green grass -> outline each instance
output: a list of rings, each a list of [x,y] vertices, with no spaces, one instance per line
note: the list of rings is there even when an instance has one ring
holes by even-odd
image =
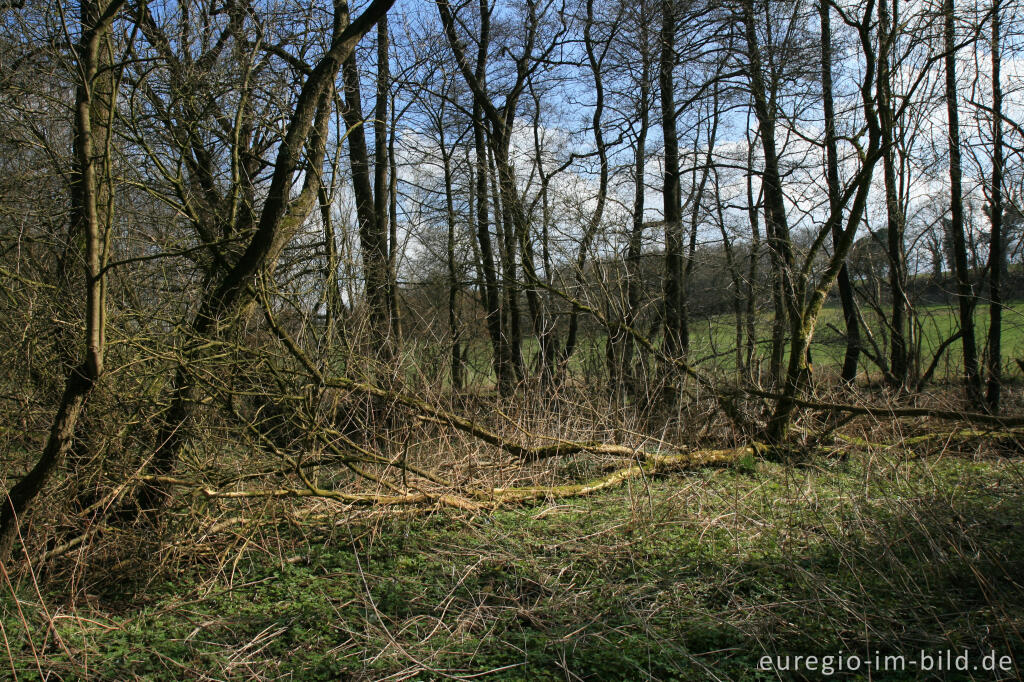
[[[18,583],[19,606],[4,596],[1,617],[6,641],[19,679],[35,679],[51,670],[65,679],[275,679],[376,679],[414,675],[420,679],[495,671],[490,679],[731,680],[779,679],[756,667],[762,654],[900,653],[915,657],[920,649],[997,650],[1024,665],[1024,587],[1024,471],[1018,458],[978,458],[967,448],[910,460],[895,452],[855,453],[803,468],[759,461],[737,468],[648,481],[588,499],[500,511],[491,515],[394,516],[333,526],[287,525],[251,534],[252,541],[219,549],[218,573],[202,563],[146,584],[136,572],[116,585],[117,600],[70,601],[60,594],[39,599],[28,580]],[[909,672],[874,679],[923,679]]]
[[[709,318],[691,321],[691,341],[694,358],[715,362],[724,369],[735,368],[735,317],[730,313]],[[920,342],[922,370],[923,372],[942,343],[959,329],[959,313],[954,307],[942,305],[926,305],[916,307],[917,326],[914,331]],[[841,308],[836,305],[827,305],[819,318],[811,350],[815,368],[838,368],[842,363],[845,351],[845,341],[842,335],[845,331]],[[1024,300],[1007,304],[1003,314],[1002,352],[1007,372],[1016,373],[1018,369],[1011,359],[1024,357]],[[956,341],[948,349],[938,367],[940,376],[957,376],[961,367],[961,345]],[[977,347],[982,351],[986,350],[989,321],[989,307],[979,305],[975,315]],[[771,316],[766,314],[758,317],[756,326],[759,352],[767,355],[771,329]],[[883,324],[874,313],[865,310],[865,318],[882,350],[886,352]],[[878,370],[862,356],[862,367],[869,367],[872,372]]]
[[[731,371],[735,369],[735,317],[731,313],[690,319],[691,359],[708,369]],[[921,372],[925,371],[941,344],[959,329],[959,314],[955,307],[944,305],[922,305],[916,307],[915,334],[920,351]],[[845,355],[845,327],[840,307],[830,304],[823,309],[817,325],[811,351],[816,371],[838,372]],[[1024,359],[1024,300],[1006,304],[1003,315],[1002,351],[1006,376],[1020,375],[1014,359]],[[575,352],[568,364],[570,375],[591,376],[606,372],[605,355],[606,334],[599,332],[581,334]],[[493,386],[494,380],[490,343],[484,338],[474,338],[467,355],[466,386]],[[936,378],[958,378],[962,372],[961,345],[956,341],[947,348],[936,369]],[[416,358],[415,367],[427,365],[443,369],[436,380],[446,387],[449,381],[447,369],[448,357],[428,343]],[[766,368],[771,335],[772,315],[762,312],[756,320],[757,352]],[[975,315],[977,347],[981,353],[987,352],[987,336],[990,316],[988,306],[978,304]],[[866,308],[863,313],[883,354],[888,354],[884,324],[874,312]],[[526,367],[535,367],[539,344],[534,336],[525,336],[521,346]],[[878,368],[863,354],[860,367],[869,374],[878,376]],[[436,354],[426,363],[421,353],[428,351]],[[651,339],[656,346],[662,342],[659,336]],[[866,336],[862,342],[870,348]]]

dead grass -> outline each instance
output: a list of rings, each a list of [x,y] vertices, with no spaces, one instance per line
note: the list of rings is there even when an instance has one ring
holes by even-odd
[[[917,655],[921,649],[1005,653],[1024,663],[1024,473],[1018,443],[980,438],[912,440],[937,424],[885,424],[862,419],[843,427],[848,436],[802,464],[751,459],[730,469],[636,479],[592,497],[544,502],[479,514],[447,509],[357,509],[329,500],[236,500],[199,505],[199,498],[185,498],[162,538],[131,529],[99,534],[69,554],[4,577],[2,616],[5,668],[19,679],[392,679],[491,676],[501,679],[776,679],[756,667],[762,655],[847,653]],[[409,448],[408,456],[437,468],[440,452],[455,453],[446,472],[455,481],[509,485],[553,484],[590,476],[623,463],[584,456],[527,465],[457,437],[437,432]],[[920,672],[908,670],[882,679],[922,679]],[[559,434],[578,435],[569,421],[555,426]],[[992,679],[992,674],[966,673],[964,679]]]

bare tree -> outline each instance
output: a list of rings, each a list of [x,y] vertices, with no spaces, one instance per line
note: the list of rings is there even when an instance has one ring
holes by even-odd
[[[77,25],[79,37],[73,48],[73,62],[77,76],[73,130],[74,142],[74,163],[71,180],[71,230],[74,241],[80,243],[86,272],[84,348],[79,363],[70,370],[43,452],[31,470],[8,491],[0,516],[0,562],[9,557],[21,523],[43,488],[71,449],[77,426],[90,394],[100,380],[104,371],[106,305],[104,261],[107,251],[113,196],[110,149],[111,125],[116,104],[116,82],[113,67],[115,54],[110,30],[124,5],[124,0],[82,1]]]
[[[218,326],[245,303],[251,301],[257,276],[275,262],[281,251],[307,218],[319,195],[319,172],[324,156],[329,115],[333,103],[334,81],[339,70],[359,40],[387,12],[394,0],[374,0],[359,17],[350,22],[346,4],[335,7],[330,45],[314,66],[304,68],[307,75],[297,98],[284,135],[277,149],[276,161],[259,219],[244,250],[218,285],[201,303],[192,324],[193,342],[175,374],[167,417],[158,435],[158,447],[151,460],[150,468],[155,477],[140,491],[139,504],[143,510],[159,509],[165,497],[166,487],[159,478],[172,472],[184,439],[184,428],[190,416],[194,381],[188,367],[201,353],[204,337],[218,332]],[[290,194],[296,174],[306,169],[301,192],[293,198]]]
[[[989,190],[989,216],[991,223],[989,269],[990,318],[988,338],[988,369],[986,403],[989,410],[998,413],[1000,407],[1002,378],[1002,343],[1003,273],[1006,261],[1004,250],[1003,211],[1003,187],[1004,145],[1002,128],[1003,106],[1003,97],[1001,81],[1001,35],[1000,0],[993,0],[991,11],[991,39],[990,44],[992,91],[992,161],[991,182]]]
[[[818,6],[820,19],[821,47],[821,71],[826,159],[826,177],[828,188],[829,211],[836,214],[840,209],[840,187],[835,108],[834,104],[832,66],[833,57],[832,53],[831,6],[828,0],[819,0]],[[842,381],[852,383],[856,377],[860,350],[860,335],[853,289],[847,264],[843,262],[837,281],[846,331],[846,349],[841,374]],[[842,238],[840,226],[837,222],[832,237],[834,247]]]
[[[659,81],[661,109],[661,122],[664,141],[664,170],[663,193],[665,236],[664,322],[666,353],[676,355],[686,350],[689,344],[689,337],[685,313],[683,279],[683,240],[682,207],[676,111],[674,70],[676,61],[675,36],[677,28],[676,19],[676,4],[674,0],[661,0],[661,52],[659,62]]]
[[[386,17],[379,21],[377,29],[377,56],[376,93],[372,128],[374,132],[374,158],[371,183],[371,171],[365,132],[366,122],[362,112],[359,69],[354,51],[349,53],[342,66],[345,88],[344,118],[349,131],[347,137],[351,166],[352,187],[355,195],[361,249],[371,327],[374,331],[373,346],[384,360],[390,360],[397,350],[398,322],[395,316],[394,291],[389,247],[388,114],[390,80],[389,73],[388,27]]]
[[[950,191],[950,209],[951,217],[949,233],[952,241],[960,317],[960,323],[965,377],[968,399],[972,405],[979,405],[981,400],[981,379],[978,369],[974,319],[975,299],[967,257],[966,241],[964,231],[961,148],[956,77],[956,51],[955,8],[953,0],[944,0],[943,8],[945,85],[948,123]],[[894,307],[894,333],[897,320]],[[894,354],[896,340],[894,335]],[[894,362],[894,374],[897,368]]]

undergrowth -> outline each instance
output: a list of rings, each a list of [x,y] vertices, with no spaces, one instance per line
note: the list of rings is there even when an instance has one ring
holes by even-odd
[[[820,673],[780,673],[758,669],[764,655],[919,655],[920,650],[995,651],[1024,665],[1024,470],[1016,452],[995,452],[982,442],[959,450],[937,447],[917,457],[903,451],[861,447],[802,465],[751,460],[734,468],[645,480],[589,498],[505,509],[485,515],[448,511],[430,514],[324,511],[271,522],[254,518],[230,531],[196,539],[174,564],[123,563],[105,567],[78,557],[70,590],[53,590],[44,566],[5,579],[2,616],[5,668],[16,679],[432,679],[489,675],[494,679],[730,680],[821,679]],[[927,675],[909,668],[870,676],[874,679],[924,679]],[[935,679],[993,679],[993,673],[935,673]],[[864,672],[835,676],[869,679]]]

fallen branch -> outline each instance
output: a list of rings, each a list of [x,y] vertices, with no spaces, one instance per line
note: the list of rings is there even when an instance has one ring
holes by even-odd
[[[703,468],[713,468],[729,466],[746,457],[754,457],[764,450],[764,446],[756,444],[731,449],[715,450],[703,450],[685,454],[673,455],[648,454],[644,463],[617,470],[603,477],[583,483],[558,486],[543,486],[512,488],[497,488],[490,491],[490,498],[498,502],[515,502],[519,503],[540,499],[557,499],[582,496],[618,486],[632,479],[665,473]],[[476,493],[478,497],[488,493]]]
[[[45,552],[36,560],[41,563],[65,554],[80,546],[88,540],[106,529],[104,525],[96,524],[85,532],[64,543],[60,544]]]
[[[987,431],[967,429],[948,432],[933,432],[904,438],[894,443],[880,443],[857,437],[839,433],[834,434],[835,439],[860,447],[880,449],[903,449],[910,450],[913,446],[936,442],[940,442],[946,445],[969,442],[973,440],[984,440],[988,442],[1008,441],[1019,444],[1024,442],[1024,432],[1010,431]]]
[[[141,476],[138,480],[160,483],[164,485],[189,488],[210,499],[292,498],[309,497],[335,500],[351,505],[375,505],[380,506],[411,505],[433,503],[454,507],[469,511],[479,511],[483,508],[469,500],[450,494],[410,493],[389,495],[349,493],[312,486],[301,488],[278,488],[233,490],[229,491],[219,490],[198,483],[175,477],[165,476]]]
[[[310,497],[335,500],[349,505],[372,506],[401,506],[431,504],[451,507],[475,512],[491,509],[503,503],[520,503],[538,499],[577,497],[611,488],[635,478],[685,470],[729,466],[744,458],[763,454],[767,448],[759,443],[730,449],[701,450],[678,455],[645,454],[642,462],[615,471],[602,477],[584,483],[555,486],[536,486],[471,490],[458,495],[448,493],[410,492],[389,495],[368,493],[346,493],[309,484],[304,488],[278,488],[231,490],[220,490],[180,478],[165,476],[142,476],[141,480],[192,489],[211,499],[290,498]]]

